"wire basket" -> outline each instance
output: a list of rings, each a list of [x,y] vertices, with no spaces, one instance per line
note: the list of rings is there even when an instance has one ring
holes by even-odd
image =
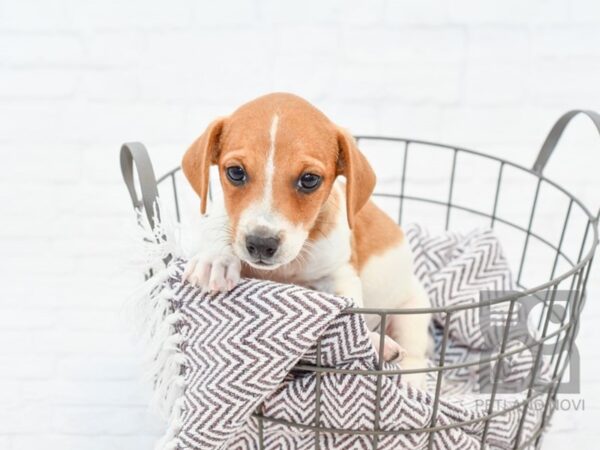
[[[532,168],[526,168],[503,159],[463,148],[419,140],[361,135],[356,138],[361,146],[382,145],[393,152],[400,152],[401,167],[397,185],[378,187],[372,197],[386,210],[392,210],[400,225],[408,215],[412,221],[431,223],[437,221],[442,229],[450,230],[474,223],[494,229],[505,245],[512,244],[506,252],[513,255],[516,283],[521,290],[482,301],[477,304],[413,310],[352,308],[348,312],[379,316],[382,336],[387,318],[393,315],[410,314],[438,314],[445,318],[446,331],[452,317],[458,310],[482,308],[492,305],[507,304],[509,313],[504,324],[498,351],[484,362],[491,367],[487,415],[477,420],[483,424],[482,449],[491,418],[518,409],[522,411],[513,449],[540,448],[542,435],[555,409],[556,400],[565,372],[572,364],[581,313],[586,297],[586,287],[598,239],[598,215],[593,216],[583,203],[559,185],[543,176],[543,171],[565,128],[573,117],[580,113],[589,117],[600,132],[600,115],[592,111],[569,111],[559,119],[549,133]],[[161,207],[167,197],[172,199],[171,207],[156,213],[171,214],[177,221],[181,221],[182,211],[178,184],[181,180],[179,166],[156,179],[147,152],[141,143],[128,143],[121,148],[122,171],[136,212],[145,212],[150,224],[154,226],[153,213],[155,200],[161,191]],[[507,341],[515,304],[524,298],[533,296],[539,300],[540,307],[533,324],[535,338],[518,352],[529,351],[534,356],[523,401],[503,408],[496,405],[501,375],[502,361],[515,351],[507,351]],[[377,371],[369,371],[362,376],[377,376],[379,387],[383,376],[406,373],[425,372],[433,379],[433,412],[429,427],[412,431],[429,433],[429,448],[433,447],[431,436],[439,429],[469,424],[463,423],[441,426],[436,421],[444,374],[448,371],[465,368],[483,361],[447,365],[445,358],[449,333],[443,333],[438,360],[428,367],[409,370],[384,370],[381,364]],[[297,369],[315,373],[317,380],[315,425],[286,423],[306,431],[318,433],[357,433],[357,430],[326,428],[318,425],[320,399],[318,387],[322,374],[332,370],[317,361],[316,366],[305,365]],[[430,158],[436,158],[436,165],[446,171],[446,176],[437,193],[420,195],[424,181],[417,176],[423,172],[418,161],[426,152],[428,156],[424,167],[431,168]],[[541,410],[540,420],[528,438],[521,439],[525,418],[534,401]],[[371,437],[375,449],[381,435],[395,432],[381,429],[376,422],[373,431],[363,431]],[[544,353],[547,359],[551,376],[541,381],[537,374]],[[561,297],[561,314],[556,314],[557,292],[568,292]],[[261,431],[264,422],[275,420],[255,413]],[[141,196],[136,192],[134,166]],[[380,394],[378,390],[376,408],[380,408]],[[527,208],[512,207],[529,202]],[[476,171],[468,169],[474,167],[486,168]],[[264,448],[263,441],[259,435],[260,448]],[[317,356],[320,352],[320,342],[317,346]]]

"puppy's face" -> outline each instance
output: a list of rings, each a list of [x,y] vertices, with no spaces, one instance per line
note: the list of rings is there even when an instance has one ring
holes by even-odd
[[[229,121],[222,137],[222,150],[218,161],[219,171],[225,197],[225,204],[231,221],[234,250],[238,256],[252,266],[263,269],[271,269],[294,260],[302,248],[323,204],[327,199],[336,175],[337,143],[333,128],[320,118],[306,112],[261,111],[260,115],[251,107],[251,111],[238,111]]]
[[[368,164],[356,148],[352,139],[329,121],[322,113],[305,101],[289,94],[271,94],[244,105],[229,117],[215,121],[187,152],[182,165],[186,175],[203,200],[204,210],[209,164],[218,164],[225,203],[232,229],[232,244],[237,256],[257,269],[271,270],[294,260],[302,249],[329,195],[335,178],[340,174],[346,175],[349,219],[367,200],[373,188],[374,176]]]

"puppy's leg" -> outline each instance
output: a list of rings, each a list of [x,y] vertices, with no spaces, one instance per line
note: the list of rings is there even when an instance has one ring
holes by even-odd
[[[403,348],[393,339],[389,335],[384,335],[383,350],[383,360],[387,362],[398,362],[403,361],[406,357],[407,351]],[[372,344],[377,354],[379,355],[381,343],[381,335],[377,332],[371,331],[370,336]]]
[[[224,292],[233,289],[240,280],[241,262],[233,251],[229,229],[229,219],[224,210],[218,209],[209,216],[205,216],[193,231],[196,235],[200,237],[185,268],[182,279],[206,291],[220,291]]]
[[[387,325],[387,334],[400,344],[406,351],[406,355],[402,361],[401,366],[404,369],[414,369],[425,368],[427,364],[427,359],[426,357],[430,339],[428,332],[428,328],[430,320],[430,314],[395,314],[390,316]],[[413,308],[429,308],[430,304],[427,293],[421,283],[413,275],[408,300],[402,304],[402,308],[412,309]],[[417,387],[424,388],[425,377],[425,373],[415,373],[402,375],[403,380]]]
[[[352,266],[348,263],[341,266],[331,276],[326,278],[331,280],[330,286],[331,293],[341,296],[353,298],[357,307],[363,307],[363,296],[361,280]]]
[[[357,306],[363,308],[362,289],[362,284],[360,279],[353,267],[349,263],[338,269],[334,274],[332,278],[333,282],[333,292],[337,295],[353,298]],[[405,356],[407,352],[393,339],[389,336],[385,335],[383,345],[383,357],[384,361],[402,360]],[[381,335],[377,332],[371,331],[370,334],[371,341],[376,353],[379,355],[381,342]],[[366,317],[365,318],[369,329],[373,329]]]

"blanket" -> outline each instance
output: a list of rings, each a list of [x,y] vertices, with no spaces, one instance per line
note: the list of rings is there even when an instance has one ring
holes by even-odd
[[[511,335],[506,351],[517,350],[504,360],[502,387],[521,386],[510,393],[501,392],[502,404],[490,408],[489,382],[494,365],[479,362],[498,352],[497,328],[493,324],[505,324],[508,306],[504,303],[484,308],[457,309],[449,319],[445,313],[433,314],[431,331],[436,347],[430,361],[432,368],[439,364],[443,332],[449,336],[443,364],[461,366],[444,372],[439,386],[441,401],[435,406],[436,372],[429,374],[427,389],[419,390],[403,382],[397,365],[386,363],[382,369],[392,372],[381,377],[348,371],[377,370],[378,363],[363,316],[344,311],[353,305],[352,300],[294,286],[256,280],[244,280],[228,294],[204,293],[181,280],[184,260],[174,258],[165,270],[152,276],[144,296],[143,330],[149,350],[148,360],[155,391],[155,403],[165,416],[169,427],[156,448],[167,449],[349,449],[425,449],[480,449],[483,440],[488,448],[512,448],[520,429],[520,443],[526,442],[540,426],[540,408],[530,408],[521,424],[523,386],[529,379],[535,355],[519,350],[524,340]],[[478,305],[483,293],[515,290],[510,271],[497,239],[490,231],[476,230],[468,234],[446,233],[434,236],[416,225],[405,230],[415,257],[415,270],[429,293],[433,307]],[[318,364],[326,368],[319,375],[305,368]],[[487,428],[479,420],[491,411],[493,415]],[[440,427],[434,434],[423,430],[429,427]],[[318,424],[319,433],[309,429]]]

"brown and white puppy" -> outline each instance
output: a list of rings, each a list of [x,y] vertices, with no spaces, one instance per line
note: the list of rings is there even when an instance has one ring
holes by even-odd
[[[320,111],[303,99],[290,94],[276,93],[261,97],[242,106],[230,116],[213,121],[185,154],[182,164],[184,173],[201,200],[201,214],[206,213],[210,166],[217,164],[224,195],[224,213],[213,213],[211,228],[222,235],[210,238],[204,249],[191,258],[184,274],[185,279],[208,290],[223,291],[231,289],[244,276],[296,284],[335,294],[352,297],[358,305],[370,308],[425,308],[429,306],[428,296],[413,273],[411,253],[402,231],[394,221],[369,200],[375,185],[375,174],[349,134],[334,124]],[[406,369],[424,367],[428,340],[428,314],[402,316],[390,315],[387,324],[384,357],[389,360],[403,354],[402,367]],[[421,386],[423,378],[419,373],[404,378]],[[335,180],[341,175],[345,177],[345,185]],[[378,334],[373,334],[374,343],[378,344]]]

